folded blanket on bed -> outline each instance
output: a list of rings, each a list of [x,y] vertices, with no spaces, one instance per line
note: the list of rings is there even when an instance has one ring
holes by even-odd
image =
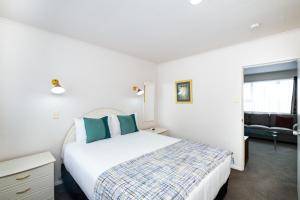
[[[130,200],[134,199],[139,200],[151,200],[162,199],[166,200],[170,199],[175,200],[179,200],[186,199],[191,191],[199,184],[204,177],[229,156],[231,152],[215,148],[202,144],[185,140],[178,141],[179,142],[129,161],[120,164],[106,171],[99,176],[96,182],[95,189],[95,199],[98,200],[115,199],[122,200]]]

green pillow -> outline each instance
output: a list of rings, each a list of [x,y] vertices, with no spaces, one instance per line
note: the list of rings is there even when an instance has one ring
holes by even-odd
[[[135,116],[135,114],[131,114],[133,115],[119,115],[117,116],[120,123],[121,135],[129,134],[130,133],[137,132],[138,130],[136,123]]]
[[[110,132],[108,125],[108,118],[107,116],[99,119],[85,118],[84,119],[83,117],[86,131],[87,138],[86,143],[90,143],[96,141],[109,138],[111,137]]]

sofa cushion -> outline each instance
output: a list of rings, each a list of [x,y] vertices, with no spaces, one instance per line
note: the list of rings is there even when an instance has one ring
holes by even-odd
[[[255,113],[254,115],[254,112],[251,116],[251,125],[260,125],[269,126],[269,114],[261,114]]]
[[[250,113],[246,113],[245,111],[244,116],[244,124],[249,125],[251,125],[251,114]]]
[[[293,128],[293,118],[292,114],[291,116],[278,116],[280,115],[276,116],[276,121],[275,126],[277,127],[281,127],[291,129]]]
[[[293,119],[293,125],[297,123],[297,115],[293,114],[277,114],[273,113],[275,114],[270,114],[270,127],[275,127],[276,125],[276,120],[277,116],[291,118]]]
[[[271,127],[275,127],[276,125],[276,116],[278,116],[278,114],[270,114],[270,122],[269,126]]]

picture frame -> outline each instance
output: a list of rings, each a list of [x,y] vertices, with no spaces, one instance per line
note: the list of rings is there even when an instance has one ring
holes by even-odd
[[[193,100],[192,87],[192,80],[178,80],[180,81],[175,81],[176,103],[179,104],[192,104]]]

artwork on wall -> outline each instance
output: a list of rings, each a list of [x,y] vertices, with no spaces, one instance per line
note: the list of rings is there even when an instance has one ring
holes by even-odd
[[[176,94],[176,103],[181,104],[191,104],[192,102],[192,80],[184,80],[182,81],[177,81],[175,82]]]

